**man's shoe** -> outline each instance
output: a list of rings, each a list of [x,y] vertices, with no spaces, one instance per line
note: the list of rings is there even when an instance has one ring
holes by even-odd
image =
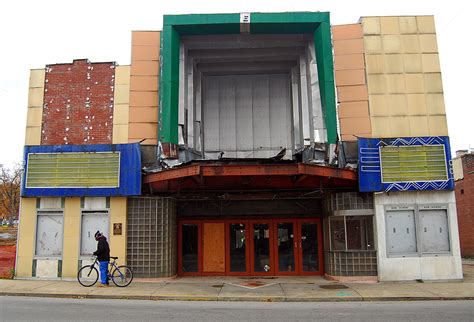
[[[99,284],[99,287],[108,287],[111,285],[107,284]]]

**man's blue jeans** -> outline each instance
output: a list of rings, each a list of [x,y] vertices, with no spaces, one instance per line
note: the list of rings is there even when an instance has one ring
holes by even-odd
[[[99,262],[100,272],[101,284],[107,284],[107,275],[108,261],[101,261]]]

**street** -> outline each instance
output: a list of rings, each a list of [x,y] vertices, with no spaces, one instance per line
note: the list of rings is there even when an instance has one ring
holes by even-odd
[[[474,321],[474,301],[423,301],[401,302],[347,302],[291,303],[286,302],[274,303],[250,302],[152,301],[118,300],[41,298],[16,296],[9,297],[1,296],[0,301],[0,321],[24,320],[29,321],[48,320],[46,321],[58,320],[147,321],[249,321],[314,321],[318,320],[337,321],[436,321]]]

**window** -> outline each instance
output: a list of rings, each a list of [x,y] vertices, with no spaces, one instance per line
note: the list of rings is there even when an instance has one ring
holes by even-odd
[[[446,206],[388,206],[385,214],[386,228],[387,254],[394,256],[434,254],[450,253],[449,228]]]
[[[344,251],[359,250],[374,250],[373,216],[335,216],[330,218],[330,240],[331,244],[330,246],[331,250],[340,250]]]
[[[387,183],[399,182],[448,180],[446,161],[446,154],[444,150],[444,145],[425,145],[423,146],[388,146],[380,148],[380,152],[382,171],[382,182]]]
[[[37,222],[36,245],[36,256],[62,256],[63,228],[63,211],[37,211]]]

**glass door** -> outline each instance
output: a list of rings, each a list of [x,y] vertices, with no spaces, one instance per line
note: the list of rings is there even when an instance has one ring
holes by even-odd
[[[299,275],[315,275],[322,274],[323,269],[322,256],[322,233],[319,219],[309,221],[299,221],[298,226],[299,233],[298,236],[299,268]]]
[[[251,251],[251,274],[258,275],[271,275],[275,270],[272,264],[273,263],[272,238],[273,233],[272,228],[271,221],[263,221],[259,222],[253,221],[250,223],[251,227],[251,240],[252,244]]]
[[[227,242],[227,256],[226,260],[227,266],[227,273],[230,275],[244,275],[248,273],[249,267],[249,258],[248,235],[248,228],[249,226],[247,222],[231,222],[228,223]]]
[[[296,263],[296,249],[297,245],[296,240],[296,221],[291,221],[284,220],[280,221],[276,221],[275,225],[276,249],[276,261],[277,271],[278,275],[292,275],[296,274],[297,270]]]

